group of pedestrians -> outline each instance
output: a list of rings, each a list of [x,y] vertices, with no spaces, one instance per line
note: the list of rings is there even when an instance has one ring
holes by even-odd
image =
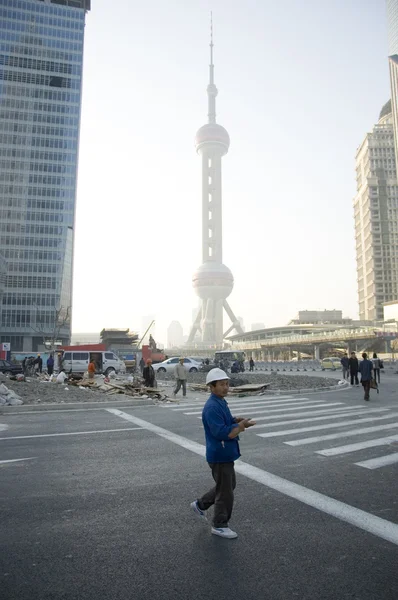
[[[383,363],[374,352],[372,360],[369,359],[367,353],[363,353],[361,363],[358,359],[355,352],[352,351],[349,359],[347,353],[345,353],[341,360],[343,375],[343,379],[348,380],[349,376],[351,385],[359,386],[358,374],[361,374],[361,383],[364,389],[364,399],[368,401],[370,398],[370,390],[372,386],[377,387],[377,384],[380,384],[380,370],[384,368]]]

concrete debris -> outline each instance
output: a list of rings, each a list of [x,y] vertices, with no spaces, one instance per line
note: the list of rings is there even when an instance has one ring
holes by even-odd
[[[23,400],[13,391],[7,388],[4,384],[0,384],[0,405],[6,405],[15,406],[23,404]]]

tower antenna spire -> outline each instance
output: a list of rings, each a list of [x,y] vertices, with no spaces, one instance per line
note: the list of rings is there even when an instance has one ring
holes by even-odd
[[[210,77],[209,84],[207,89],[208,97],[208,123],[216,123],[216,98],[218,91],[215,85],[214,80],[214,72],[213,51],[214,47],[213,36],[213,15],[211,11],[210,16]]]

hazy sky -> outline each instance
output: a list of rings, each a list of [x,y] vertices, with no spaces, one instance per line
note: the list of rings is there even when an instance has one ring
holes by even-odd
[[[383,0],[285,0],[279,3],[274,0],[149,0],[145,2],[93,0],[86,27],[84,81],[77,215],[74,284],[74,332],[98,331],[104,327],[141,328],[141,315],[156,314],[158,339],[166,341],[165,329],[172,320],[179,320],[187,331],[196,301],[190,276],[201,262],[201,164],[194,147],[195,131],[206,122],[207,108],[209,13],[213,9],[218,121],[230,132],[231,148],[223,163],[223,207],[224,261],[234,273],[235,285],[229,304],[247,325],[260,320],[268,326],[284,324],[302,309],[341,308],[346,316],[357,317],[357,298],[352,198],[355,193],[354,152],[378,118],[379,111],[389,97],[385,8]]]

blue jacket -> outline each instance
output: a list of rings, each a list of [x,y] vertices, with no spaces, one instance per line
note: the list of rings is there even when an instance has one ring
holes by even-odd
[[[349,365],[349,361],[348,357],[343,357],[341,360],[341,364],[343,368],[348,369]]]
[[[361,374],[361,381],[365,381],[363,382],[370,381],[372,378],[372,374],[373,364],[370,360],[366,359],[365,359],[360,362],[359,366],[359,370]]]
[[[230,411],[227,403],[224,398],[219,397],[212,393],[203,408],[202,417],[202,421],[204,426],[206,441],[206,458],[207,462],[212,463],[233,462],[239,459],[240,455],[238,437],[231,439],[228,436],[231,432],[233,428],[238,427]]]

